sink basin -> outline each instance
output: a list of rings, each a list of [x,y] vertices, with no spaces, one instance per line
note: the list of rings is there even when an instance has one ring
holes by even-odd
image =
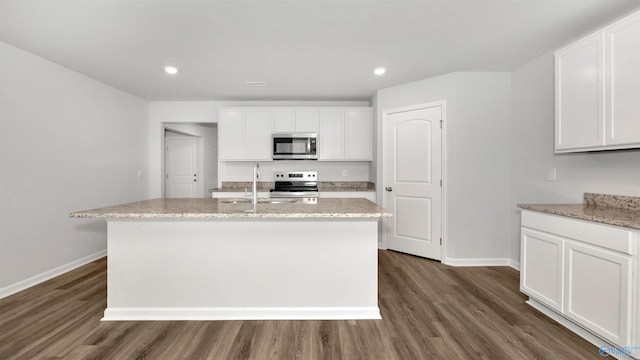
[[[287,203],[292,203],[296,202],[296,199],[280,199],[260,198],[262,199],[258,199],[258,203],[276,204]],[[222,203],[237,204],[245,204],[245,203],[249,204],[251,203],[251,199],[246,199],[242,198],[244,199],[227,199],[221,200]]]
[[[252,201],[249,199],[226,199],[224,200],[220,200],[220,202],[225,203],[234,204],[245,203],[249,203]]]
[[[263,199],[268,201],[260,201],[260,200],[257,202],[261,203],[261,202],[274,204],[287,203],[292,203],[296,202],[296,199]]]

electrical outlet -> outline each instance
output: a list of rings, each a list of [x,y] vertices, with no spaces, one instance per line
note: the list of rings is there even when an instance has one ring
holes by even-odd
[[[348,174],[347,169],[342,169],[342,176],[344,177],[348,176]]]
[[[142,178],[144,177],[144,173],[142,169],[138,169],[137,172],[137,176],[138,178]]]

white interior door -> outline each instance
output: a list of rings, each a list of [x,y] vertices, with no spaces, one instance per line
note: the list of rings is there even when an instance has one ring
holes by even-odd
[[[435,106],[413,107],[403,111],[385,113],[383,120],[384,124],[383,155],[384,162],[383,186],[383,206],[393,213],[393,217],[384,222],[384,232],[386,248],[438,260],[442,257],[441,247],[442,225],[442,192],[441,181],[442,177],[441,122],[443,118],[443,107],[439,104]]]
[[[191,198],[198,197],[198,176],[197,172],[198,156],[198,148],[197,139],[193,138],[166,138],[166,162],[165,166],[166,170],[166,198]]]

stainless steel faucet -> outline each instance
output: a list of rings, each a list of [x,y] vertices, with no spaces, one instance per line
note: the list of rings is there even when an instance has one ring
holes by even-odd
[[[253,174],[252,195],[252,204],[255,205],[257,204],[257,182],[259,175],[259,164],[256,162],[253,167]]]

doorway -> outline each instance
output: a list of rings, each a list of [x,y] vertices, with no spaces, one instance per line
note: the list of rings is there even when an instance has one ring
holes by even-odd
[[[443,192],[444,185],[443,176],[443,127],[445,116],[445,102],[437,102],[387,110],[383,112],[382,126],[383,132],[383,206],[395,215],[383,222],[383,245],[388,249],[437,260],[442,260],[444,199]]]
[[[211,123],[162,123],[163,130],[162,145],[162,188],[164,197],[190,197],[203,198],[210,197],[210,189],[217,187],[218,173],[217,138],[217,124]]]

